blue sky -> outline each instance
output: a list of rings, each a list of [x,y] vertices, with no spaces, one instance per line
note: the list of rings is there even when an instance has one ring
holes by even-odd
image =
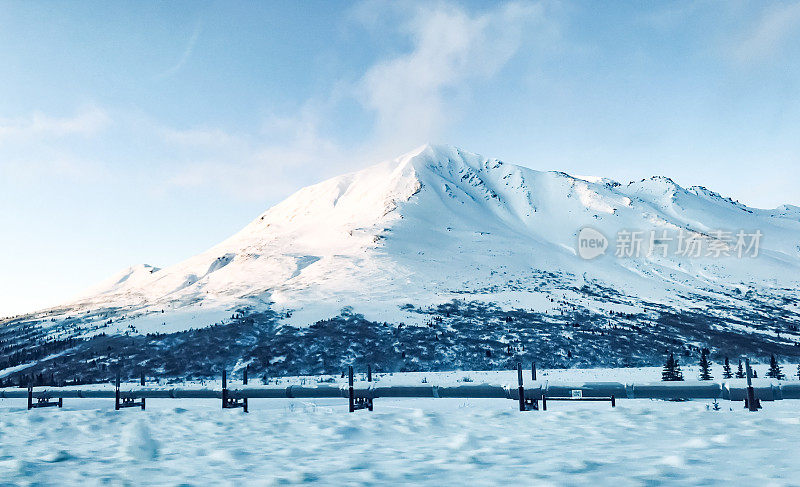
[[[800,4],[763,2],[511,2],[87,2],[83,3],[0,1],[0,315],[19,313],[59,302],[134,263],[172,264],[212,246],[300,187],[410,150],[426,142],[444,143],[538,169],[609,177],[625,182],[657,174],[669,176],[684,186],[700,184],[756,207],[800,202]]]

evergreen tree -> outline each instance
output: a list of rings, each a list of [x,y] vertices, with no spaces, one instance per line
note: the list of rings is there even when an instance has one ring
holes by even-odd
[[[668,381],[672,380],[674,367],[674,355],[671,353],[662,369],[662,381]]]
[[[708,349],[703,349],[701,353],[700,366],[700,380],[707,381],[705,380],[710,380],[713,378],[711,374],[710,369],[711,363],[708,358]]]
[[[728,357],[724,357],[723,374],[723,378],[725,379],[729,379],[733,377],[732,371],[731,370],[731,366],[730,366]]]
[[[674,354],[670,353],[670,355],[667,360],[662,370],[662,381],[683,381],[683,375],[678,362],[674,357]]]
[[[800,364],[798,364],[797,368],[797,372],[798,380],[800,380]]]
[[[758,375],[756,369],[751,367],[752,373],[752,378],[758,378]]]
[[[777,362],[776,356],[771,355],[769,368],[767,372],[766,376],[772,378],[779,380],[785,379],[785,376]]]
[[[736,378],[745,378],[746,376],[745,371],[744,373],[743,365],[741,359],[739,359],[738,362],[738,366],[737,371],[735,375]]]

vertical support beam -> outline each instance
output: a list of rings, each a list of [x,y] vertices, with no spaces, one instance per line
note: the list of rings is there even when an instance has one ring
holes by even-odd
[[[248,383],[248,377],[249,365],[247,365],[244,370],[243,373],[243,385],[247,385]],[[244,397],[242,401],[243,412],[248,413],[248,398]]]
[[[612,408],[615,407],[615,396],[613,395],[611,395],[611,404]]]
[[[547,407],[546,396],[544,392],[542,394],[542,411],[546,411],[547,409]]]
[[[29,384],[27,388],[27,395],[28,399],[27,404],[27,409],[30,410],[33,408],[33,393],[32,395],[33,389],[29,382]]]
[[[749,411],[753,412],[758,410],[758,406],[754,390],[752,386],[752,372],[749,360],[749,358],[745,358],[745,363],[747,383],[747,403],[746,405]]]
[[[248,402],[247,398],[230,397],[230,392],[227,387],[227,370],[223,367],[222,380],[222,409],[232,409],[241,407],[246,414],[248,411]],[[244,380],[246,384],[246,369],[245,371]]]
[[[142,370],[140,380],[140,386],[145,386],[146,380],[145,374],[144,370]],[[144,397],[142,397],[141,400],[141,410],[145,410],[146,405],[146,401]]]
[[[535,381],[537,380],[537,374],[536,363],[534,362],[532,362],[531,368],[531,372],[532,380]]]
[[[353,369],[352,365],[348,367],[348,373],[349,395],[349,412],[355,412],[354,395],[354,388]]]
[[[227,372],[225,368],[224,367],[222,374],[222,405],[223,409],[225,409],[227,405],[228,400],[227,381]]]
[[[372,382],[372,374],[371,365],[367,365],[367,380],[368,382]]]
[[[745,364],[746,374],[747,386],[750,387],[752,386],[752,370],[750,366],[749,359],[750,358],[745,358]]]
[[[518,386],[519,400],[519,407],[520,411],[526,411],[525,402],[525,397],[522,372],[521,363],[517,363]]]
[[[117,370],[115,380],[115,410],[118,411],[120,410],[120,397],[120,374],[119,370]]]

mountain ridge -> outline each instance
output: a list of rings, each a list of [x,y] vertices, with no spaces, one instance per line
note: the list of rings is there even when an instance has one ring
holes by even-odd
[[[507,368],[519,361],[534,361],[551,367],[657,365],[671,350],[688,357],[707,347],[716,358],[741,355],[800,357],[800,222],[791,206],[773,210],[751,209],[699,187],[684,189],[667,177],[655,177],[624,185],[603,178],[579,178],[557,171],[544,172],[491,159],[450,146],[423,146],[398,158],[306,187],[257,216],[242,230],[204,252],[164,269],[141,264],[119,272],[74,303],[0,321],[0,366],[23,376],[26,369],[61,376],[79,371],[89,380],[104,380],[107,369],[127,363],[168,375],[207,377],[228,362],[273,374],[332,373],[355,361],[387,371]],[[735,256],[736,231],[762,234],[757,256]],[[690,238],[730,256],[679,255],[681,238]],[[578,244],[583,231],[606,240],[605,252],[585,259]],[[625,255],[637,233],[645,253]]]
[[[800,235],[800,223],[790,218],[791,206],[781,211],[751,209],[700,186],[684,189],[668,177],[656,176],[624,185],[603,178],[595,182],[554,171],[538,171],[448,146],[426,144],[400,157],[305,187],[262,213],[236,234],[200,254],[163,269],[145,265],[132,267],[65,306],[81,312],[104,308],[126,309],[134,317],[198,308],[219,310],[220,316],[241,307],[271,307],[296,316],[292,322],[320,320],[355,302],[377,317],[382,314],[393,319],[409,318],[397,312],[402,295],[412,301],[439,303],[465,291],[502,286],[515,279],[535,287],[521,268],[565,273],[578,282],[583,275],[610,285],[631,283],[634,296],[671,304],[676,293],[706,287],[769,286],[771,276],[778,287],[795,285],[791,270],[800,270],[800,248],[790,246],[788,237]],[[680,261],[650,258],[639,261],[604,258],[589,262],[577,258],[575,244],[578,230],[586,226],[599,227],[607,238],[626,229],[688,230],[708,235],[729,225],[749,230],[758,225],[773,239],[765,242],[763,262]],[[505,273],[509,280],[499,283],[496,273]]]

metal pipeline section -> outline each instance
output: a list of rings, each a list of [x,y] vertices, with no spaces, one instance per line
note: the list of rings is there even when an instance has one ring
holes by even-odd
[[[725,382],[697,381],[640,383],[626,384],[615,382],[552,383],[545,381],[536,381],[525,387],[525,398],[532,399],[546,397],[571,397],[574,391],[580,391],[581,397],[604,397],[613,396],[620,399],[716,399],[742,401],[746,398],[746,384],[741,380]],[[380,386],[372,383],[366,388],[363,383],[354,388],[355,396],[361,398],[456,398],[519,399],[518,388],[509,385],[477,384],[445,386],[429,385],[394,385]],[[347,385],[336,385],[303,386],[293,385],[287,387],[271,386],[240,386],[228,389],[229,397],[254,399],[303,398],[348,398]],[[175,388],[143,387],[124,384],[120,395],[124,398],[171,399],[221,399],[222,389],[200,388]],[[33,391],[33,398],[61,398],[112,399],[116,396],[113,387],[106,388],[56,387],[40,386]],[[787,399],[800,399],[800,383],[762,382],[754,387],[756,396],[759,400],[768,401]],[[0,398],[27,398],[27,390],[20,388],[0,388]]]

